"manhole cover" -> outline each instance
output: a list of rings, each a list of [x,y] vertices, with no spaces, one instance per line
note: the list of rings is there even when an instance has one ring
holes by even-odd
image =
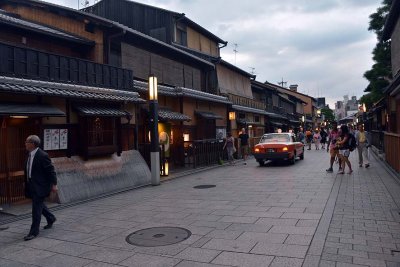
[[[130,244],[138,246],[147,247],[165,246],[181,242],[187,239],[191,236],[191,232],[187,229],[176,227],[154,227],[152,228],[148,228],[137,231],[127,236],[126,241]]]
[[[192,188],[199,189],[204,189],[216,187],[216,185],[197,185],[199,186],[195,186]]]

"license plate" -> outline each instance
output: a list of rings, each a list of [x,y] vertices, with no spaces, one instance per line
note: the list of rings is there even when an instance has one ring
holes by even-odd
[[[268,152],[274,152],[274,149],[270,149],[272,148],[268,149]]]

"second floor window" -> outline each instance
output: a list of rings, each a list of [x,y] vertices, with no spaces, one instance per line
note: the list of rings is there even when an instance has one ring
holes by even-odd
[[[185,46],[187,46],[187,33],[186,26],[179,22],[176,22],[175,31],[175,39],[174,41],[178,44]]]

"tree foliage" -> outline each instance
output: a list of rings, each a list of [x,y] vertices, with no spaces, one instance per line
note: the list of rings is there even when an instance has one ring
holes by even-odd
[[[370,82],[364,92],[369,92],[360,98],[360,102],[365,104],[369,107],[383,97],[383,89],[390,84],[388,83],[392,77],[391,70],[391,62],[390,41],[385,42],[381,40],[385,23],[387,17],[393,0],[383,0],[382,6],[378,8],[376,12],[370,15],[369,31],[373,31],[377,36],[378,41],[372,53],[374,62],[375,62],[370,70],[366,71],[363,76]]]
[[[328,108],[322,108],[321,111],[321,115],[322,113],[325,117],[325,121],[326,120],[330,122],[335,121],[335,116],[333,110],[332,110]]]

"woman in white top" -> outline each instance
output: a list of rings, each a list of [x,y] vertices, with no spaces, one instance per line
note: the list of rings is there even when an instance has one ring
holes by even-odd
[[[368,138],[368,134],[364,129],[363,125],[361,123],[358,127],[359,131],[356,133],[355,138],[357,143],[357,147],[359,158],[359,167],[363,167],[363,163],[365,163],[365,167],[368,168],[370,165],[368,151],[368,149],[370,145]]]

